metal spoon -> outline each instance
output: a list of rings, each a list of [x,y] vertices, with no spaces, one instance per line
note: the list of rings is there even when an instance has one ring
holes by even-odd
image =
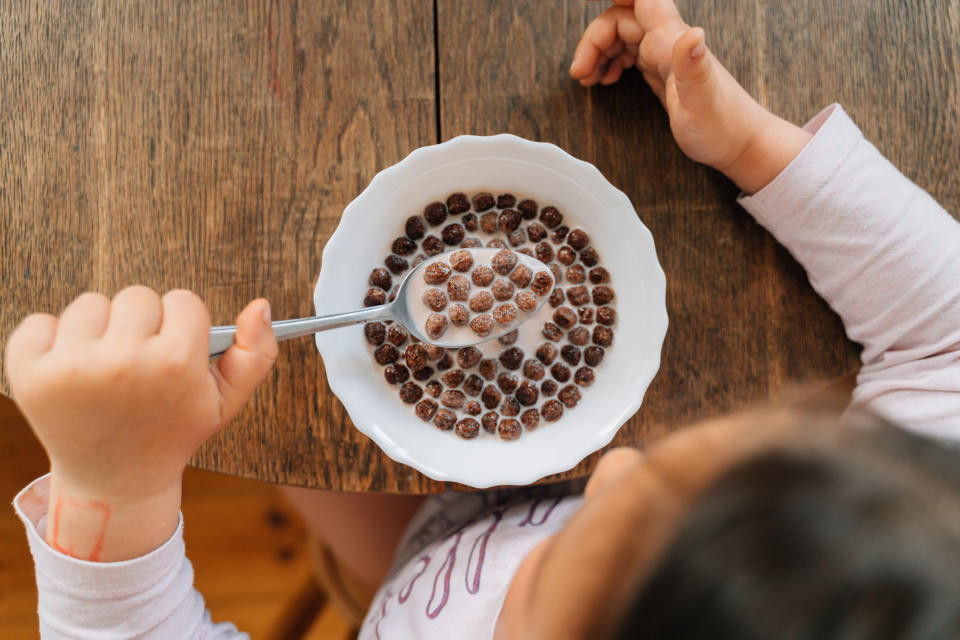
[[[369,321],[397,321],[413,335],[422,341],[444,347],[464,347],[496,339],[515,329],[524,322],[533,317],[547,299],[547,295],[537,296],[537,308],[529,313],[519,312],[517,320],[509,325],[497,325],[489,335],[481,337],[466,327],[451,327],[438,339],[431,339],[424,333],[423,320],[430,312],[422,299],[422,290],[430,286],[423,283],[423,272],[430,264],[448,259],[451,251],[429,258],[408,273],[401,282],[394,301],[386,304],[344,313],[278,321],[271,323],[276,339],[280,341],[313,334],[322,331],[349,326]],[[214,357],[222,354],[233,344],[236,326],[218,326],[211,329],[209,356]],[[492,258],[502,249],[494,248],[468,249],[474,260],[474,265],[490,265]],[[524,264],[535,274],[539,271],[551,272],[546,265],[532,257],[514,252],[518,258],[518,264]],[[445,284],[436,286],[443,288]]]

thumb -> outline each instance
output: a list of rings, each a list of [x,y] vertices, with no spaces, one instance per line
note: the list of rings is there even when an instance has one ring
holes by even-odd
[[[221,396],[220,409],[221,425],[234,417],[241,409],[255,389],[269,371],[277,357],[278,348],[270,322],[270,305],[265,299],[257,299],[248,304],[238,317],[236,323],[235,343],[211,366]]]
[[[711,106],[717,92],[717,79],[714,69],[713,60],[706,47],[704,29],[697,27],[689,29],[675,41],[672,51],[672,66],[678,99],[684,109],[694,112]]]

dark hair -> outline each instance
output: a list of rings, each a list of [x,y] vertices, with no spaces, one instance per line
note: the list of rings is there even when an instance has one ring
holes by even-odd
[[[818,445],[807,444],[765,452],[724,473],[692,506],[673,541],[639,590],[615,639],[868,640],[944,639],[960,637],[960,454],[889,426],[866,429],[850,429],[839,441]]]

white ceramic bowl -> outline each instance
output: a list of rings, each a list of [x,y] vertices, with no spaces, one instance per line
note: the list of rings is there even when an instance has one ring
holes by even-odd
[[[317,314],[357,309],[370,272],[388,252],[393,238],[402,234],[405,218],[420,213],[428,202],[445,199],[451,192],[510,192],[555,206],[564,214],[564,225],[585,228],[611,275],[617,313],[614,342],[596,371],[596,383],[584,390],[581,402],[555,423],[545,423],[510,443],[488,435],[467,441],[420,420],[384,381],[382,368],[373,363],[360,326],[319,333],[315,339],[326,368],[329,385],[345,407],[355,425],[393,459],[413,467],[436,480],[457,482],[479,488],[497,485],[521,485],[573,467],[586,456],[608,444],[624,422],[638,410],[647,387],[659,368],[661,348],[668,324],[665,303],[665,281],[649,230],[641,223],[627,196],[610,184],[594,166],[573,157],[552,144],[533,142],[506,134],[488,137],[460,136],[442,144],[417,149],[400,162],[376,175],[367,188],[346,207],[337,229],[324,248],[322,268],[313,296]]]

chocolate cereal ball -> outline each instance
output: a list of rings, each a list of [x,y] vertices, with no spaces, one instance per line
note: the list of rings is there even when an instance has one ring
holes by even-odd
[[[604,350],[600,347],[593,345],[591,345],[584,350],[584,360],[587,365],[594,367],[598,365],[602,361],[604,354]]]
[[[599,253],[592,247],[587,247],[580,252],[579,257],[581,262],[588,267],[594,267],[599,261]]]
[[[574,408],[581,398],[581,394],[579,390],[576,386],[571,384],[563,387],[559,392],[558,397],[559,399],[567,408]]]
[[[616,322],[616,311],[610,307],[601,307],[596,310],[597,322],[602,325],[611,326]]]
[[[614,292],[612,288],[604,285],[600,285],[593,288],[592,295],[593,300],[596,305],[605,305],[612,301],[614,297]]]
[[[371,286],[378,287],[388,292],[392,286],[392,277],[390,273],[386,268],[379,267],[372,270],[368,281]]]
[[[399,357],[399,353],[395,346],[389,343],[385,343],[380,345],[374,352],[374,358],[377,363],[381,365],[386,365],[396,361]]]
[[[539,391],[535,383],[530,381],[522,381],[515,393],[516,400],[522,405],[527,406],[535,405],[539,398]]]
[[[432,226],[436,226],[444,222],[447,217],[447,208],[442,202],[433,202],[425,207],[423,215],[427,222]]]
[[[493,238],[486,243],[486,247],[491,248],[498,248],[502,249],[507,247],[506,243],[502,240],[498,238]]]
[[[537,300],[535,295],[529,291],[521,291],[514,297],[514,302],[521,311],[525,313],[531,313],[537,309]]]
[[[405,366],[395,363],[391,363],[386,366],[384,370],[384,377],[389,384],[399,384],[405,382],[409,376],[409,371]]]
[[[415,371],[427,365],[427,355],[426,350],[422,344],[416,343],[408,346],[403,354],[407,365],[411,370]]]
[[[427,265],[424,269],[423,276],[424,280],[427,284],[434,285],[442,284],[448,279],[451,274],[451,267],[443,261],[439,260]]]
[[[516,198],[513,194],[507,193],[499,195],[496,202],[496,206],[501,209],[514,207],[516,204]]]
[[[426,366],[414,372],[413,375],[414,379],[420,381],[424,381],[429,380],[434,373],[434,369],[432,367]]]
[[[453,304],[448,310],[448,316],[452,325],[457,326],[465,326],[469,320],[469,313],[464,305],[458,304]]]
[[[589,386],[594,382],[595,376],[594,371],[588,366],[578,368],[574,375],[574,381],[579,385],[584,387]]]
[[[502,275],[507,275],[516,265],[518,261],[518,258],[516,254],[508,249],[504,249],[495,254],[491,261],[492,267],[496,272]]]
[[[466,212],[470,209],[470,203],[467,197],[464,193],[458,192],[452,194],[447,198],[446,203],[447,209],[450,214],[458,214]]]
[[[456,422],[456,414],[448,409],[442,408],[438,409],[434,418],[434,425],[443,430],[452,430]]]
[[[405,232],[408,238],[412,240],[418,240],[424,237],[426,229],[423,219],[419,216],[412,216],[405,222]]]
[[[541,384],[541,392],[544,397],[551,397],[557,393],[559,386],[554,380],[550,379],[545,379]]]
[[[428,360],[433,361],[440,359],[445,353],[443,348],[436,345],[428,344],[424,344],[424,347],[427,353]]]
[[[521,422],[528,431],[536,429],[539,425],[540,419],[540,414],[536,408],[531,408],[524,411],[520,416]]]
[[[466,231],[462,224],[453,223],[444,227],[441,233],[441,237],[444,243],[451,246],[459,245],[465,237]]]
[[[455,389],[448,389],[441,394],[441,403],[446,407],[455,409],[460,408],[464,405],[466,398],[463,392]]]
[[[387,340],[397,347],[401,346],[406,342],[409,337],[409,334],[407,330],[397,323],[392,323],[387,331]]]
[[[469,346],[460,349],[457,355],[457,361],[462,368],[467,369],[474,367],[478,364],[482,357],[482,352],[477,347]]]
[[[524,288],[528,287],[532,280],[533,274],[530,268],[523,264],[518,264],[510,275],[509,278],[517,287]]]
[[[468,213],[463,215],[461,222],[464,227],[466,231],[471,232],[478,230],[478,219],[476,215],[472,213]]]
[[[494,281],[495,275],[494,271],[489,266],[483,265],[478,265],[472,272],[471,277],[473,284],[479,287],[487,287]]]
[[[552,291],[550,296],[548,300],[551,307],[556,308],[563,304],[565,301],[565,295],[563,289],[558,287]]]
[[[481,313],[489,311],[494,306],[494,298],[492,294],[485,290],[481,290],[470,297],[469,306],[470,310],[477,313]]]
[[[589,292],[586,287],[582,285],[577,285],[579,286],[568,287],[566,293],[568,301],[575,306],[580,306],[588,303],[590,299]]]
[[[560,307],[553,313],[553,320],[556,325],[564,329],[568,329],[575,325],[577,321],[577,314],[571,309],[567,307]]]
[[[604,284],[610,281],[609,271],[602,267],[594,267],[588,274],[589,279],[592,284]]]
[[[468,279],[462,275],[454,275],[449,280],[447,284],[447,293],[451,301],[467,301],[469,297],[471,287]]]
[[[415,413],[422,421],[429,421],[435,414],[438,408],[438,404],[433,400],[426,398],[418,402],[415,407]]]
[[[594,328],[592,337],[595,344],[604,347],[608,347],[612,344],[613,338],[613,331],[608,327],[602,325],[598,325]]]
[[[523,247],[516,250],[518,254],[521,254],[526,255],[530,257],[534,257],[533,253],[530,249],[526,247]]]
[[[571,247],[577,251],[580,251],[588,245],[590,241],[589,236],[581,229],[573,229],[567,236],[566,241]]]
[[[565,225],[561,225],[553,230],[553,232],[551,235],[551,240],[556,244],[562,244],[567,236],[570,228]]]
[[[570,369],[564,364],[556,361],[551,368],[551,374],[553,378],[559,382],[567,382],[570,378]]]
[[[577,311],[580,323],[586,325],[592,324],[594,321],[594,310],[592,307],[585,306],[577,308]]]
[[[534,381],[538,381],[543,378],[545,374],[545,370],[541,362],[536,359],[528,359],[523,364],[523,375]]]
[[[364,325],[364,335],[367,342],[373,346],[377,346],[382,345],[386,337],[386,327],[383,323],[374,321],[375,322],[369,322]]]
[[[500,413],[505,416],[512,417],[518,416],[521,410],[521,405],[513,396],[505,398],[500,408]]]
[[[511,347],[501,352],[499,359],[500,363],[509,370],[516,370],[520,368],[522,364],[524,356],[523,350],[517,347]]]
[[[557,260],[561,263],[565,265],[571,265],[576,259],[576,253],[569,246],[565,246],[558,249],[557,254]]]
[[[408,381],[401,386],[399,394],[402,401],[407,404],[413,404],[420,400],[423,392],[420,386],[413,382]]]
[[[543,296],[552,288],[554,281],[553,276],[545,271],[538,271],[533,277],[530,286],[531,290],[538,296]]]
[[[455,430],[456,435],[465,439],[474,439],[479,433],[480,425],[474,418],[464,418],[456,423]]]
[[[492,316],[485,314],[474,316],[474,318],[470,321],[470,326],[474,333],[480,337],[486,337],[492,332],[496,324]]]
[[[434,256],[443,252],[445,248],[443,241],[438,237],[434,235],[427,235],[422,241],[421,245],[424,252],[427,256]]]
[[[481,248],[483,245],[482,241],[476,237],[472,236],[465,238],[461,245],[462,248]]]
[[[402,255],[408,255],[414,252],[417,248],[417,244],[409,238],[405,236],[402,236],[395,239],[392,244],[392,250],[395,254]]]
[[[583,266],[579,265],[572,265],[565,271],[566,280],[572,284],[581,284],[585,282],[586,278],[586,272]]]
[[[541,209],[539,217],[541,221],[547,228],[551,229],[561,224],[563,217],[561,213],[553,206],[548,206]]]
[[[397,255],[390,254],[384,261],[385,266],[394,274],[400,274],[408,268],[408,261],[404,258]]]
[[[511,394],[516,390],[518,383],[518,379],[514,376],[506,372],[502,372],[497,377],[497,384],[501,392],[507,395]]]
[[[550,342],[545,342],[538,347],[535,353],[538,360],[544,365],[549,366],[556,358],[559,352],[558,348]]]
[[[467,272],[472,266],[474,261],[470,252],[462,249],[452,252],[449,257],[449,260],[454,270],[461,272]]]
[[[431,340],[436,340],[443,336],[448,327],[448,320],[446,316],[438,313],[431,313],[427,318],[424,325],[425,333]]]
[[[523,431],[521,425],[517,420],[511,419],[502,419],[498,426],[498,434],[501,439],[507,441],[512,441],[518,439]]]
[[[556,342],[561,340],[563,337],[563,331],[555,324],[551,322],[546,322],[542,329],[542,335],[549,340]]]
[[[474,397],[480,394],[484,385],[483,380],[481,377],[475,374],[471,374],[463,383],[463,391],[469,396]]]
[[[498,342],[503,345],[508,346],[514,344],[517,340],[519,335],[517,329],[514,329],[503,335],[498,338]]]
[[[504,209],[498,217],[498,227],[505,233],[510,233],[516,230],[519,226],[522,220],[521,215],[517,210],[511,209]]]
[[[474,400],[470,400],[465,404],[464,411],[469,415],[474,416],[478,416],[482,413],[482,409],[480,403]]]
[[[584,346],[590,341],[590,331],[583,327],[579,326],[568,332],[567,337],[570,342],[574,345],[580,346]]]
[[[479,217],[479,227],[485,232],[489,234],[495,233],[498,229],[498,218],[499,214],[495,212],[488,212]]]
[[[499,415],[494,411],[489,411],[482,416],[481,421],[481,427],[487,432],[492,434],[496,432],[498,421],[499,423]]]
[[[540,224],[536,222],[527,225],[527,235],[530,241],[530,242],[537,243],[543,240],[547,237],[548,233],[546,229]]]
[[[522,228],[518,228],[516,231],[510,232],[507,236],[507,240],[511,247],[518,247],[523,244],[526,240],[526,236]]]
[[[370,288],[365,295],[363,303],[365,307],[370,307],[386,304],[386,294],[382,289],[376,288]]]
[[[456,388],[463,382],[466,376],[465,372],[461,369],[451,369],[444,374],[441,378],[444,385],[451,388]]]
[[[473,195],[472,202],[474,211],[479,212],[485,211],[493,207],[496,201],[491,193],[487,192],[481,192]]]
[[[447,305],[447,297],[440,289],[434,288],[429,288],[424,293],[422,299],[423,303],[429,308],[434,311],[442,311]]]
[[[563,414],[563,406],[559,401],[551,399],[544,403],[541,409],[541,414],[544,420],[548,422],[553,422],[559,420]]]
[[[491,287],[491,291],[495,299],[499,301],[511,300],[515,290],[513,284],[506,280],[501,278],[496,280]]]
[[[579,364],[581,356],[581,352],[579,348],[573,345],[568,344],[561,348],[561,358],[571,366],[575,366]]]
[[[554,258],[554,251],[552,247],[548,242],[542,241],[535,245],[534,250],[534,256],[543,263],[550,263]]]
[[[482,377],[489,381],[495,378],[497,371],[497,361],[491,358],[485,358],[479,362],[478,367],[479,372]]]
[[[496,307],[493,312],[493,317],[496,323],[502,325],[510,325],[516,320],[517,314],[517,309],[511,304],[501,304]]]
[[[481,400],[487,409],[495,409],[500,403],[502,396],[499,390],[493,385],[488,385],[481,391]]]
[[[534,218],[537,214],[539,207],[536,201],[529,199],[525,199],[518,204],[517,208],[521,213],[524,219],[528,220]]]

